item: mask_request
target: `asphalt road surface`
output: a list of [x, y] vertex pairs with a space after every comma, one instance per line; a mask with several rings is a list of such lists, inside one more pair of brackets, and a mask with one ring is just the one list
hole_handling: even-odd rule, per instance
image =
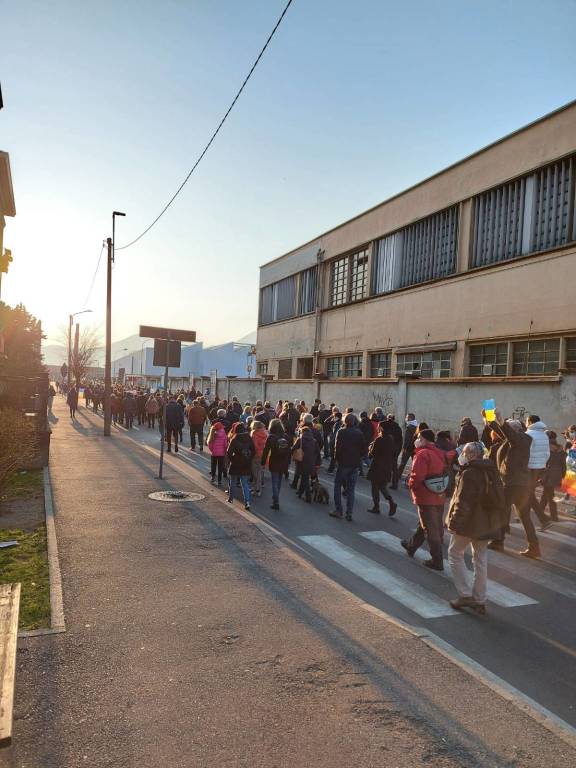
[[[405, 488], [392, 493], [399, 506], [395, 518], [386, 516], [387, 504], [382, 500], [380, 515], [368, 514], [367, 509], [372, 506], [369, 483], [361, 478], [357, 485], [353, 522], [331, 518], [333, 477], [322, 468], [320, 480], [330, 493], [331, 505], [306, 504], [285, 481], [282, 487], [279, 512], [271, 511], [270, 481], [267, 475], [262, 496], [252, 500], [252, 511], [279, 531], [321, 571], [366, 602], [413, 626], [426, 628], [571, 725], [576, 727], [576, 520], [566, 515], [547, 532], [539, 535], [543, 556], [539, 562], [524, 559], [518, 553], [526, 544], [520, 523], [514, 523], [505, 554], [489, 552], [489, 612], [485, 617], [453, 611], [447, 602], [456, 595], [448, 573], [433, 572], [422, 566], [422, 560], [429, 556], [425, 545], [415, 559], [411, 560], [400, 546], [401, 539], [407, 537], [416, 525], [415, 509]], [[185, 442], [178, 454], [168, 454], [170, 462], [179, 462], [208, 478], [210, 452], [190, 451], [189, 435], [185, 429]], [[159, 452], [159, 432], [142, 426], [130, 430], [132, 439]]]

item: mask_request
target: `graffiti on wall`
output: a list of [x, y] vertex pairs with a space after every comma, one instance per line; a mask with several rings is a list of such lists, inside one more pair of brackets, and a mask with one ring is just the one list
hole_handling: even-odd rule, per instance
[[384, 392], [384, 393], [373, 391], [372, 396], [375, 406], [381, 407], [385, 411], [389, 411], [393, 410], [394, 406], [394, 400], [393, 395], [389, 392]]
[[517, 420], [524, 421], [525, 416], [527, 412], [526, 408], [520, 404], [519, 406], [515, 406], [514, 410], [513, 410], [511, 418]]

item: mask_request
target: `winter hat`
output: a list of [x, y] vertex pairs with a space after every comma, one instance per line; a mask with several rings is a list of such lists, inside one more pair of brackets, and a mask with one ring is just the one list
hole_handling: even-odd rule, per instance
[[419, 432], [419, 437], [423, 438], [429, 442], [434, 443], [435, 439], [435, 435], [432, 429], [426, 428], [428, 429], [424, 429]]

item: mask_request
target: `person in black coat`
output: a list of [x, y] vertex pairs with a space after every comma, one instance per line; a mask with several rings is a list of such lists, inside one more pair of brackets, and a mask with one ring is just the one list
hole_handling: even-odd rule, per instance
[[[365, 443], [365, 454], [362, 461], [366, 462], [368, 458], [368, 449], [373, 440], [373, 428], [372, 423], [368, 416], [367, 411], [360, 412], [360, 421], [358, 426], [364, 437]], [[359, 474], [363, 475], [362, 466]]]
[[292, 454], [301, 449], [303, 455], [301, 461], [299, 461], [299, 469], [300, 481], [298, 489], [298, 496], [300, 499], [304, 495], [307, 503], [311, 503], [311, 499], [310, 476], [316, 474], [316, 468], [321, 464], [321, 457], [319, 445], [313, 434], [311, 426], [303, 425], [301, 428], [301, 433], [292, 448]]
[[176, 400], [176, 398], [173, 394], [166, 405], [166, 437], [168, 446], [167, 450], [171, 453], [171, 445], [172, 437], [174, 437], [175, 452], [178, 452], [178, 440], [179, 432], [182, 428], [184, 424], [184, 415], [181, 407]]
[[566, 463], [566, 453], [557, 441], [557, 433], [549, 429], [546, 434], [548, 435], [550, 447], [550, 456], [543, 479], [543, 490], [540, 502], [540, 510], [544, 514], [547, 505], [550, 512], [549, 522], [558, 521], [557, 505], [554, 498], [555, 494], [555, 489], [560, 486], [567, 470]]
[[477, 442], [479, 439], [478, 430], [472, 423], [471, 419], [468, 417], [464, 417], [461, 421], [461, 426], [457, 441], [457, 446], [462, 446], [470, 442]]
[[388, 414], [386, 418], [389, 425], [390, 434], [394, 443], [395, 455], [394, 464], [392, 470], [391, 483], [390, 488], [396, 490], [398, 486], [398, 481], [399, 477], [398, 472], [398, 461], [403, 445], [403, 439], [402, 430], [399, 424], [397, 423], [393, 414]]
[[366, 477], [370, 480], [373, 503], [373, 507], [367, 511], [376, 514], [380, 514], [379, 501], [381, 492], [389, 504], [389, 516], [391, 517], [396, 513], [397, 505], [388, 491], [387, 486], [392, 476], [397, 456], [396, 456], [394, 440], [390, 432], [390, 422], [382, 421], [379, 425], [379, 435], [370, 446], [369, 455], [371, 463]]
[[262, 466], [265, 466], [267, 461], [271, 476], [272, 496], [272, 502], [271, 509], [275, 510], [279, 510], [279, 499], [282, 477], [287, 474], [291, 458], [291, 441], [289, 437], [285, 432], [281, 422], [278, 418], [274, 418], [270, 421], [269, 430], [269, 434], [264, 447], [261, 459]]
[[398, 469], [398, 478], [400, 479], [402, 476], [407, 463], [413, 457], [414, 451], [414, 443], [416, 439], [416, 434], [418, 426], [414, 413], [408, 413], [406, 417], [401, 459]]
[[250, 435], [243, 424], [240, 422], [235, 424], [234, 429], [234, 434], [229, 443], [226, 455], [229, 463], [228, 470], [228, 478], [229, 482], [228, 495], [228, 502], [232, 504], [234, 497], [234, 490], [236, 483], [236, 479], [239, 479], [242, 487], [245, 509], [250, 510], [250, 495], [249, 478], [252, 471], [252, 460], [255, 454], [255, 447]]

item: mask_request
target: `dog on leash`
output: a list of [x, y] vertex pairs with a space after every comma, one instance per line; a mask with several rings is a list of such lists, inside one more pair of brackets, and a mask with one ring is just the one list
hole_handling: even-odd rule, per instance
[[312, 498], [314, 502], [319, 503], [330, 504], [328, 491], [320, 484], [318, 477], [315, 477], [312, 481], [312, 485], [311, 489], [312, 493]]

